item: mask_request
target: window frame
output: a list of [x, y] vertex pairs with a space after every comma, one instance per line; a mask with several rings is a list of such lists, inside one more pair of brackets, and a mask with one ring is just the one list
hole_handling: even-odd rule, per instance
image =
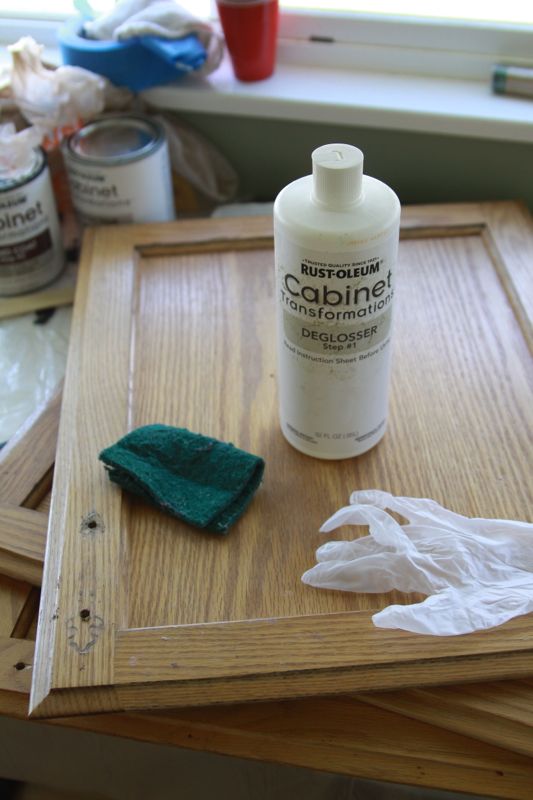
[[[522, 66], [533, 66], [533, 25], [503, 24], [356, 13], [282, 10], [280, 17], [278, 60], [287, 64], [342, 69], [386, 72], [480, 80], [487, 79], [495, 63], [510, 63]], [[0, 11], [1, 28], [0, 44], [6, 45], [25, 35], [31, 35], [47, 48], [55, 49], [57, 25], [67, 17], [60, 15], [46, 19], [27, 16], [19, 17]], [[212, 24], [218, 25], [216, 17]]]
[[[533, 144], [533, 105], [528, 98], [504, 97], [491, 93], [492, 69], [499, 62], [533, 67], [533, 51], [527, 49], [533, 33], [533, 26], [460, 23], [443, 20], [379, 18], [375, 15], [352, 15], [328, 13], [282, 12], [276, 71], [270, 80], [249, 84], [236, 81], [227, 56], [221, 67], [201, 82], [193, 78], [148, 90], [144, 98], [154, 106], [170, 110], [333, 124], [501, 140]], [[58, 21], [7, 18], [0, 15], [0, 44], [8, 44], [30, 34], [44, 46], [43, 58], [50, 64], [61, 63], [57, 43]], [[0, 48], [0, 68], [8, 67], [11, 61], [7, 50]], [[8, 77], [4, 70], [1, 80], [5, 83]]]
[[381, 72], [400, 72], [409, 74], [479, 80], [488, 80], [493, 66], [498, 63], [510, 63], [521, 66], [533, 66], [533, 25], [503, 24], [369, 14], [346, 14], [342, 12], [283, 12], [280, 22], [280, 48], [283, 60], [288, 63]]

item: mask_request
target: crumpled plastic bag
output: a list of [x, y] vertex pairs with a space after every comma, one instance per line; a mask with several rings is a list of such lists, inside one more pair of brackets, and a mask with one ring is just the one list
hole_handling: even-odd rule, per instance
[[23, 37], [8, 48], [12, 56], [11, 89], [13, 99], [24, 117], [45, 135], [49, 135], [57, 129], [77, 127], [83, 121], [87, 120], [103, 111], [105, 105], [106, 81], [100, 76], [79, 67], [61, 66], [56, 69], [49, 69], [43, 64], [42, 57], [43, 46], [30, 37]]
[[196, 190], [208, 200], [210, 204], [227, 203], [235, 197], [239, 183], [238, 175], [230, 163], [210, 141], [197, 131], [170, 113], [164, 114], [151, 114], [164, 127], [167, 138], [170, 160], [173, 171], [180, 175]]
[[0, 384], [0, 446], [8, 440], [26, 420], [33, 411], [50, 396], [65, 373], [72, 307], [64, 307], [57, 310], [45, 324], [36, 324], [37, 318], [33, 313], [0, 320], [0, 373], [2, 377]]
[[[349, 541], [330, 541], [316, 551], [317, 564], [302, 575], [302, 582], [316, 587], [356, 592], [381, 593], [396, 589], [403, 592], [419, 592], [429, 596], [422, 602], [408, 605], [392, 605], [373, 615], [372, 620], [377, 627], [399, 628], [416, 633], [447, 636], [467, 633], [500, 625], [512, 618], [533, 611], [533, 524], [519, 521], [463, 517], [441, 506], [433, 500], [395, 496], [379, 490], [365, 490], [352, 493], [349, 506], [342, 508], [326, 521], [320, 531], [329, 532], [343, 525], [369, 525], [369, 535]], [[385, 509], [398, 513], [408, 520], [410, 524], [400, 525]]]
[[[33, 124], [33, 128], [25, 129], [24, 137], [32, 137], [35, 146], [42, 143], [49, 152], [58, 146], [64, 136], [104, 111], [141, 111], [158, 119], [164, 125], [167, 136], [172, 170], [186, 181], [206, 199], [209, 209], [215, 204], [229, 202], [234, 198], [238, 188], [238, 176], [229, 162], [212, 143], [193, 128], [170, 113], [159, 113], [137, 101], [129, 90], [113, 86], [109, 81], [82, 68], [67, 66], [49, 69], [42, 62], [42, 47], [30, 37], [24, 37], [10, 47], [14, 64], [11, 71], [11, 97], [26, 121]], [[198, 200], [191, 200], [191, 211], [197, 211]], [[177, 202], [178, 212], [183, 210]]]
[[172, 0], [120, 0], [109, 13], [84, 23], [84, 33], [89, 38], [101, 40], [125, 40], [136, 37], [153, 36], [169, 39], [178, 39], [194, 33], [205, 49], [208, 56], [203, 66], [194, 72], [198, 74], [206, 75], [214, 71], [221, 63], [224, 51], [224, 39], [207, 23], [196, 18]]

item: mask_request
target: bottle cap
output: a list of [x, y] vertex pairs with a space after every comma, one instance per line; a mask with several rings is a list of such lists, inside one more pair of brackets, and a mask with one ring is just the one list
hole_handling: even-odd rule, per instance
[[344, 144], [328, 144], [315, 149], [312, 154], [313, 170], [313, 181], [312, 200], [316, 203], [334, 209], [346, 208], [358, 202], [362, 196], [363, 152], [355, 146]]

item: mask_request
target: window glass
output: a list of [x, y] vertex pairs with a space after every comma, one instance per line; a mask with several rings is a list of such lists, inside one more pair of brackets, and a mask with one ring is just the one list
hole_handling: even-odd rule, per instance
[[[280, 0], [280, 7], [289, 10], [308, 10], [358, 12], [367, 14], [413, 16], [448, 19], [475, 20], [483, 21], [533, 24], [533, 3], [525, 0], [507, 0], [503, 3], [483, 0], [393, 0]], [[0, 13], [16, 16], [28, 15], [42, 18], [58, 16], [66, 16], [76, 13], [73, 0], [49, 0], [45, 3], [40, 0], [0, 0]], [[214, 0], [180, 0], [179, 4], [197, 16], [207, 18], [214, 12]], [[86, 0], [96, 13], [102, 13], [112, 8], [115, 0]]]
[[[42, 18], [75, 15], [77, 12], [73, 0], [48, 0], [44, 2], [40, 0], [0, 0], [0, 14], [4, 13], [19, 17], [24, 15]], [[180, 0], [179, 5], [200, 17], [208, 17], [211, 9], [211, 0]], [[98, 14], [111, 10], [115, 4], [114, 0], [87, 0], [88, 5]]]
[[442, 2], [423, 0], [331, 0], [327, 2], [323, 0], [280, 0], [281, 7], [293, 10], [313, 9], [324, 11], [348, 11], [372, 14], [380, 14], [466, 20], [472, 20], [515, 23], [533, 23], [533, 2], [524, 0], [506, 0], [506, 2], [487, 2], [487, 0], [446, 0]]

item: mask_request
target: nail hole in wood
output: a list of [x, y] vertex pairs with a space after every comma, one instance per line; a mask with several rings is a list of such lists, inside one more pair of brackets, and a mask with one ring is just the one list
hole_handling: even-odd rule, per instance
[[93, 537], [97, 535], [105, 533], [105, 525], [102, 516], [97, 511], [93, 510], [82, 518], [81, 522], [80, 531], [81, 535]]
[[80, 618], [83, 620], [87, 620], [90, 616], [90, 610], [88, 609], [82, 609], [80, 612]]

